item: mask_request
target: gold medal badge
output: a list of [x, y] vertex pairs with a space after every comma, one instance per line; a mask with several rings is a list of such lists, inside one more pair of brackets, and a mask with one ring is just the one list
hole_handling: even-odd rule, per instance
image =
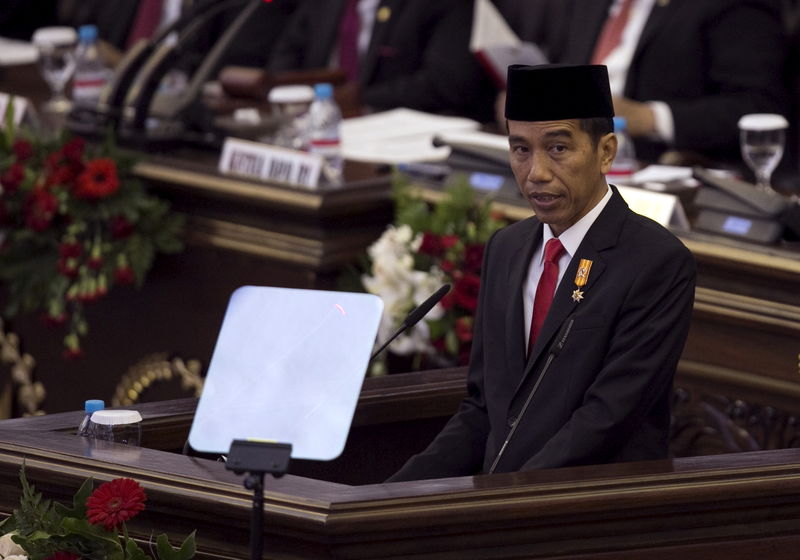
[[586, 259], [581, 259], [578, 269], [576, 273], [575, 282], [577, 289], [573, 291], [572, 296], [573, 301], [579, 302], [583, 299], [584, 295], [581, 288], [585, 286], [588, 281], [590, 271], [593, 261]]

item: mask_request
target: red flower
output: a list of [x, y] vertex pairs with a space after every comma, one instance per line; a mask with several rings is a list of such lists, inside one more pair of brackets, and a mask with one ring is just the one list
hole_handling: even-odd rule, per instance
[[43, 560], [80, 560], [82, 557], [76, 554], [70, 552], [64, 551], [58, 551]]
[[76, 278], [78, 271], [78, 263], [77, 259], [70, 257], [61, 257], [57, 262], [57, 269], [59, 273], [63, 276], [67, 278]]
[[21, 139], [17, 139], [13, 144], [12, 149], [16, 156], [17, 162], [23, 162], [31, 158], [33, 154], [33, 147], [29, 141]]
[[79, 137], [75, 137], [66, 142], [62, 148], [61, 152], [66, 160], [72, 162], [80, 162], [84, 154], [85, 140]]
[[82, 349], [78, 347], [79, 348], [66, 348], [63, 352], [63, 358], [66, 360], [77, 360], [83, 357], [84, 353]]
[[0, 184], [2, 184], [3, 190], [7, 193], [12, 193], [16, 191], [24, 178], [24, 167], [19, 163], [13, 163], [0, 177]]
[[100, 158], [91, 161], [87, 164], [83, 172], [78, 176], [75, 188], [75, 196], [79, 198], [96, 200], [104, 198], [116, 192], [119, 187], [116, 165], [112, 159], [108, 158]]
[[110, 222], [110, 229], [112, 237], [119, 239], [123, 239], [128, 237], [134, 232], [134, 225], [123, 216], [118, 215], [113, 217]]
[[119, 266], [114, 272], [114, 279], [117, 284], [124, 285], [131, 284], [134, 282], [135, 276], [133, 270], [128, 266]]
[[454, 247], [458, 242], [460, 238], [456, 235], [443, 235], [441, 239], [442, 246], [445, 250]]
[[61, 326], [65, 324], [68, 318], [66, 314], [62, 311], [57, 315], [53, 315], [49, 313], [42, 313], [41, 318], [43, 324], [49, 327], [57, 327]]
[[50, 192], [41, 188], [36, 188], [31, 193], [25, 202], [25, 221], [27, 226], [34, 231], [43, 231], [49, 227], [55, 215], [58, 208], [58, 199]]
[[70, 163], [72, 164], [57, 165], [47, 176], [45, 182], [45, 186], [62, 185], [71, 185], [81, 174], [84, 170], [83, 164], [79, 163]]
[[130, 519], [143, 510], [146, 497], [144, 490], [135, 480], [128, 478], [117, 478], [98, 487], [87, 500], [86, 504], [87, 510], [87, 519], [91, 524], [98, 525], [102, 524], [107, 530], [112, 530], [124, 522]]
[[59, 245], [59, 253], [62, 258], [75, 258], [79, 257], [82, 253], [82, 248], [81, 244], [75, 241], [70, 242], [64, 242]]
[[420, 253], [436, 257], [441, 255], [444, 249], [442, 245], [440, 237], [438, 235], [428, 232], [424, 232], [421, 244], [419, 248]]
[[485, 244], [479, 243], [477, 244], [469, 244], [465, 246], [464, 263], [464, 270], [468, 272], [479, 273], [481, 268]]
[[480, 282], [480, 278], [474, 274], [468, 273], [454, 283], [453, 297], [454, 301], [457, 305], [470, 312], [475, 312], [477, 308], [478, 297]]

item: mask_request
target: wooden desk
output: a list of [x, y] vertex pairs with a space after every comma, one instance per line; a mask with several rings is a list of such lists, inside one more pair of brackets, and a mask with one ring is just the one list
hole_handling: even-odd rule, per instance
[[[771, 560], [795, 559], [800, 540], [800, 449], [721, 456], [390, 484], [348, 485], [289, 475], [267, 482], [265, 548], [268, 558], [292, 559], [325, 558], [354, 559], [404, 558], [463, 559], [541, 558], [694, 560], [749, 559], [768, 554]], [[76, 424], [78, 413], [0, 422], [0, 516], [8, 515], [19, 499], [18, 469], [24, 457], [29, 479], [49, 498], [65, 502], [88, 475], [100, 481], [130, 475], [142, 483], [148, 494], [147, 509], [128, 526], [133, 537], [146, 540], [152, 531], [167, 530], [175, 540], [196, 528], [199, 558], [247, 558], [250, 494], [242, 487], [240, 478], [225, 470], [221, 463], [145, 448], [92, 449], [82, 438], [53, 430]], [[145, 429], [151, 444], [159, 441], [157, 435], [184, 424], [193, 403], [182, 401], [144, 406]], [[364, 471], [359, 464], [350, 464], [350, 469]]]

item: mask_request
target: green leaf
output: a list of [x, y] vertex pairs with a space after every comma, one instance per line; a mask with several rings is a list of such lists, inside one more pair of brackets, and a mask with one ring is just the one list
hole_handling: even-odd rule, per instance
[[125, 554], [126, 560], [149, 560], [149, 557], [133, 539], [127, 538], [125, 545]]
[[94, 540], [100, 541], [119, 549], [120, 554], [122, 551], [121, 545], [116, 533], [111, 531], [106, 530], [103, 526], [90, 524], [86, 519], [82, 519], [67, 517], [62, 520], [62, 526], [67, 532], [75, 534]]
[[157, 539], [157, 552], [159, 560], [187, 560], [194, 557], [196, 550], [195, 536], [196, 530], [189, 534], [179, 548], [173, 548], [170, 544], [166, 534], [159, 535]]
[[93, 479], [88, 477], [73, 497], [73, 506], [71, 509], [61, 504], [55, 504], [55, 508], [58, 513], [64, 517], [76, 518], [81, 519], [86, 517], [86, 501], [93, 491]]

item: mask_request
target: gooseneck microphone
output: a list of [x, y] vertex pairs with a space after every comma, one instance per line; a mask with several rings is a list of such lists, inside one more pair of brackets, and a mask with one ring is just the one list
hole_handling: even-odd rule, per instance
[[370, 358], [370, 362], [377, 356], [396, 338], [406, 330], [412, 327], [424, 317], [449, 291], [451, 287], [449, 283], [442, 286], [421, 304], [410, 312], [403, 321], [400, 327], [379, 349], [374, 352]]
[[575, 314], [571, 314], [566, 320], [549, 350], [547, 359], [537, 380], [527, 397], [525, 402], [519, 414], [512, 425], [510, 430], [501, 448], [493, 462], [489, 470], [489, 474], [493, 474], [496, 468], [524, 415], [533, 397], [537, 391], [548, 370], [551, 363], [564, 347], [575, 320]]

